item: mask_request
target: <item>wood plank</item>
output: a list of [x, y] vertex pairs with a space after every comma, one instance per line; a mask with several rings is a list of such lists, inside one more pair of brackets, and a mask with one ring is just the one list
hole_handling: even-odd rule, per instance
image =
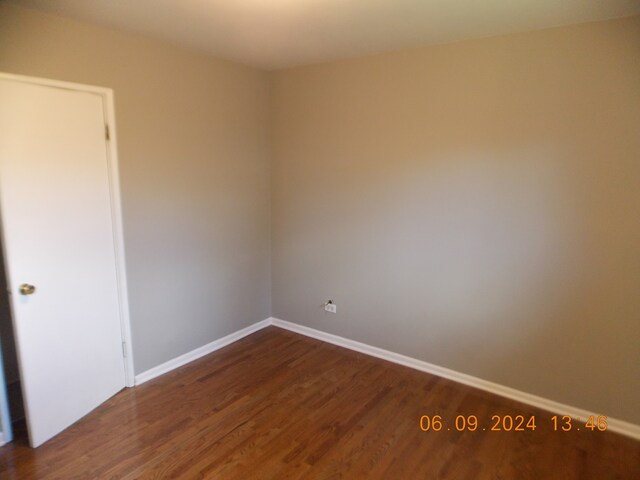
[[[99, 408], [38, 449], [28, 448], [24, 426], [16, 428], [16, 441], [0, 449], [0, 479], [85, 478], [144, 479], [148, 478], [285, 479], [374, 478], [484, 479], [503, 478], [534, 479], [640, 479], [640, 443], [610, 432], [589, 431], [553, 432], [549, 413], [444, 379], [291, 333], [271, 326], [192, 363], [138, 387], [122, 391]], [[489, 431], [491, 415], [536, 416], [537, 430], [521, 432]], [[441, 415], [445, 424], [441, 431], [422, 432], [418, 422], [421, 415]], [[455, 430], [454, 422], [457, 415], [476, 415], [481, 425], [476, 432]]]

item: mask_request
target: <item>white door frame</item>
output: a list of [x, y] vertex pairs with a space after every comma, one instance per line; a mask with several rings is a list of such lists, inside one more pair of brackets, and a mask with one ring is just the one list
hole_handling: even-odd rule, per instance
[[120, 320], [124, 349], [125, 385], [132, 388], [135, 384], [135, 380], [127, 284], [125, 262], [125, 257], [119, 172], [118, 163], [114, 94], [112, 89], [87, 85], [0, 72], [0, 79], [4, 79], [56, 88], [97, 94], [102, 97], [105, 116], [105, 128], [108, 129], [109, 138], [106, 142], [109, 180], [110, 201], [115, 253]]

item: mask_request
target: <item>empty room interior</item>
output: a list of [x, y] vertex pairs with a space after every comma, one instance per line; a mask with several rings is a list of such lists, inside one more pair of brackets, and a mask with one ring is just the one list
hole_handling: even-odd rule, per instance
[[0, 479], [136, 479], [143, 478], [278, 479], [640, 479], [640, 0], [0, 0], [0, 347]]

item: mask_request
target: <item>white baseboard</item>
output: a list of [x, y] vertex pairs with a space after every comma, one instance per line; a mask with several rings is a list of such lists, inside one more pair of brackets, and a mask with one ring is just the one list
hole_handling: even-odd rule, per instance
[[[271, 317], [228, 335], [173, 359], [160, 365], [135, 376], [135, 384], [139, 385], [237, 341], [255, 332], [271, 325], [352, 350], [414, 369], [432, 374], [463, 384], [551, 412], [560, 415], [566, 415], [584, 420], [591, 416], [597, 417], [599, 414], [548, 399], [436, 365], [400, 354], [297, 324]], [[607, 430], [640, 440], [640, 425], [613, 418], [607, 416]], [[0, 432], [0, 446], [3, 439]]]
[[175, 358], [135, 376], [135, 386], [139, 385], [161, 375], [169, 372], [188, 363], [228, 345], [272, 324], [270, 318], [258, 322], [243, 329], [239, 330]]
[[0, 432], [0, 447], [4, 446], [6, 443], [3, 432]]
[[[432, 374], [529, 405], [560, 415], [566, 415], [586, 421], [589, 416], [598, 416], [599, 414], [544, 398], [462, 373], [376, 347], [279, 319], [271, 318], [269, 324], [297, 333], [329, 343], [418, 370]], [[640, 440], [640, 425], [613, 418], [607, 417], [607, 430]]]

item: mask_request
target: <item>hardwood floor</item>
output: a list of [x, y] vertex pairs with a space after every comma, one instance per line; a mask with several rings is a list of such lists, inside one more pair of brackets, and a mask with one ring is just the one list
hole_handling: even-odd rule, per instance
[[[15, 442], [0, 449], [0, 477], [4, 479], [60, 478], [65, 479], [117, 478], [314, 479], [344, 478], [425, 479], [640, 479], [640, 443], [606, 431], [552, 431], [551, 414], [453, 382], [271, 327], [139, 387], [124, 390], [79, 422], [38, 449], [29, 449], [23, 429]], [[537, 417], [536, 431], [490, 431], [492, 415]], [[480, 424], [476, 431], [455, 431], [454, 422], [457, 415], [476, 415]], [[442, 415], [443, 427], [441, 431], [420, 431], [419, 422], [421, 415]]]

